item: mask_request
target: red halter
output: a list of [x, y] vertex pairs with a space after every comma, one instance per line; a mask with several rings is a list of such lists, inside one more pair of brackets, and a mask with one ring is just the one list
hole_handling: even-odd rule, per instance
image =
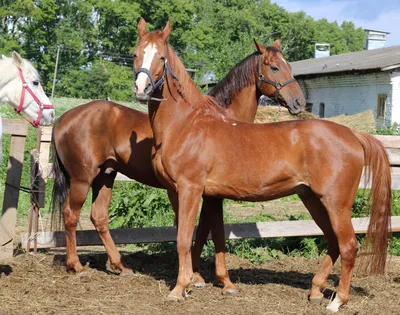
[[30, 88], [27, 83], [20, 68], [18, 68], [20, 79], [21, 77], [22, 83], [22, 89], [20, 101], [19, 106], [15, 111], [23, 117], [21, 114], [22, 111], [25, 98], [25, 91], [28, 91], [29, 93], [35, 101], [39, 106], [39, 111], [37, 119], [35, 121], [31, 121], [27, 119], [24, 117], [29, 123], [36, 128], [37, 128], [41, 119], [43, 112], [44, 109], [54, 109], [54, 106], [51, 104], [43, 104]]

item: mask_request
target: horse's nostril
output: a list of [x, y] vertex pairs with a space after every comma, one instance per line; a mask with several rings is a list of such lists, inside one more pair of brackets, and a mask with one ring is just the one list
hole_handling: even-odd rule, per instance
[[145, 89], [145, 93], [147, 93], [151, 92], [152, 88], [152, 87], [151, 83], [148, 83]]
[[294, 104], [295, 108], [299, 108], [301, 105], [300, 100], [297, 98], [296, 97]]

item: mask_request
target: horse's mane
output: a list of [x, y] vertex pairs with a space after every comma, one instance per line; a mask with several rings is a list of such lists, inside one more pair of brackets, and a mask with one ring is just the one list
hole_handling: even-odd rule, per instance
[[236, 66], [229, 71], [229, 73], [207, 94], [214, 97], [219, 105], [226, 108], [232, 103], [232, 99], [245, 87], [252, 83], [258, 75], [257, 65], [259, 52], [256, 51], [235, 65]]
[[[15, 78], [18, 74], [18, 69], [14, 63], [13, 59], [11, 58], [7, 58], [5, 59], [0, 59], [0, 84], [4, 84], [10, 81]], [[40, 80], [40, 76], [38, 72], [34, 67], [31, 62], [23, 58], [22, 61], [22, 70], [26, 77], [26, 75], [30, 75], [39, 80]]]
[[178, 92], [184, 100], [193, 106], [209, 106], [217, 111], [222, 113], [220, 107], [213, 97], [206, 95], [202, 94], [197, 88], [189, 75], [183, 64], [173, 50], [169, 45], [167, 45], [168, 51], [168, 62], [174, 74], [177, 76], [178, 80], [173, 80]]

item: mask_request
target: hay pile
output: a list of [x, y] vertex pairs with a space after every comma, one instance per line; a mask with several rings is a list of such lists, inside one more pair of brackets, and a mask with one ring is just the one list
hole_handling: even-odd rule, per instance
[[[281, 121], [290, 120], [294, 120], [315, 119], [319, 119], [317, 116], [311, 113], [307, 112], [300, 113], [298, 116], [291, 115], [286, 108], [282, 107], [272, 106], [260, 106], [257, 112], [255, 122], [258, 123], [264, 123]], [[344, 125], [354, 130], [369, 133], [375, 133], [375, 122], [372, 110], [368, 110], [363, 112], [352, 115], [341, 115], [324, 119], [331, 121]]]

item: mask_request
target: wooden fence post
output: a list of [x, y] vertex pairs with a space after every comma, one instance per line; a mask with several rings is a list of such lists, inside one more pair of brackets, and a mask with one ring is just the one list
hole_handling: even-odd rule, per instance
[[51, 166], [49, 165], [49, 161], [52, 127], [39, 127], [37, 131], [37, 140], [36, 149], [31, 151], [31, 189], [34, 190], [31, 196], [31, 205], [29, 217], [29, 227], [28, 236], [26, 244], [26, 249], [29, 253], [31, 246], [31, 242], [33, 241], [34, 254], [37, 252], [37, 244], [38, 222], [40, 209], [45, 207], [46, 184], [48, 176], [51, 171]]
[[5, 258], [9, 258], [13, 256], [13, 243], [15, 228], [17, 217], [17, 210], [23, 163], [26, 137], [28, 133], [28, 123], [21, 120], [13, 119], [3, 119], [3, 133], [11, 134], [11, 139], [10, 152], [7, 170], [3, 205], [1, 221], [0, 221], [2, 229], [0, 232], [0, 239], [4, 240], [0, 243], [0, 259]]

